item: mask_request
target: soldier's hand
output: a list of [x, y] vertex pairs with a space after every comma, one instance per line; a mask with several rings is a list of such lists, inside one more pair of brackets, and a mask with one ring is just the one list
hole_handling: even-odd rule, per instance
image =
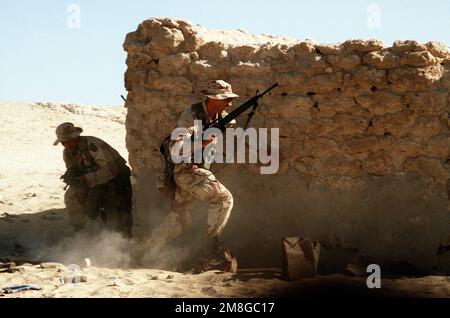
[[84, 174], [82, 175], [78, 178], [78, 182], [81, 183], [87, 183], [86, 177]]
[[78, 182], [80, 178], [78, 177], [64, 175], [59, 179], [62, 179], [64, 183], [66, 183], [68, 185], [73, 185], [77, 183], [78, 183]]
[[215, 145], [217, 144], [217, 137], [213, 136], [212, 135], [210, 140], [204, 140], [202, 143], [202, 148], [203, 148], [210, 144]]
[[68, 185], [73, 185], [79, 182], [80, 182], [80, 180], [83, 175], [83, 171], [77, 167], [75, 166], [67, 169], [67, 171], [62, 175], [60, 179], [62, 179], [64, 183], [65, 183]]

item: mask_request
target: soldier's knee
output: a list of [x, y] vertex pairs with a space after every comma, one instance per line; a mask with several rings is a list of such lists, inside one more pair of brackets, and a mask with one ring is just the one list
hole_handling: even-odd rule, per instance
[[74, 195], [74, 191], [70, 189], [72, 188], [70, 186], [64, 194], [64, 201], [67, 205], [67, 203], [73, 201]]
[[226, 202], [230, 204], [232, 207], [234, 200], [232, 195], [227, 189], [228, 194], [226, 198]]
[[233, 206], [233, 197], [231, 193], [227, 190], [226, 189], [219, 197], [219, 202], [227, 206]]
[[181, 227], [181, 231], [184, 232], [190, 227], [192, 222], [191, 223], [191, 219], [188, 214], [183, 214], [178, 216], [178, 221]]
[[190, 213], [187, 211], [183, 209], [174, 209], [169, 215], [167, 219], [168, 223], [169, 224], [170, 224], [175, 228], [179, 228], [181, 232], [185, 232], [190, 226], [191, 224], [191, 220]]
[[166, 217], [162, 224], [153, 230], [152, 235], [152, 239], [160, 242], [164, 244], [164, 245], [168, 242], [180, 236], [183, 232], [183, 226], [178, 214], [174, 212], [170, 212]]
[[84, 201], [84, 196], [82, 191], [76, 187], [70, 186], [67, 190], [64, 195], [64, 201], [66, 205], [75, 203], [78, 204]]

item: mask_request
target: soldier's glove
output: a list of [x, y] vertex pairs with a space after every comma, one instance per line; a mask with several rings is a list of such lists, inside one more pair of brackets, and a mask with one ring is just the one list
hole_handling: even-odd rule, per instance
[[64, 174], [59, 178], [63, 180], [64, 184], [65, 183], [68, 185], [73, 185], [79, 182], [79, 181], [81, 177], [84, 173], [82, 169], [77, 166], [72, 166], [74, 167], [69, 167]]

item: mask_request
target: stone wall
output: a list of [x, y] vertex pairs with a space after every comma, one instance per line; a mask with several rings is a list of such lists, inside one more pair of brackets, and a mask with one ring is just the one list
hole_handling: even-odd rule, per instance
[[[224, 237], [241, 258], [241, 264], [252, 266], [274, 266], [280, 264], [280, 241], [282, 237], [302, 234], [322, 241], [328, 249], [339, 248], [358, 252], [379, 262], [391, 260], [405, 260], [422, 269], [450, 270], [449, 252], [436, 255], [440, 245], [450, 244], [445, 237], [450, 233], [450, 222], [446, 185], [450, 175], [450, 167], [446, 161], [450, 149], [449, 126], [450, 50], [436, 42], [396, 41], [391, 48], [376, 40], [351, 40], [335, 45], [318, 44], [311, 41], [300, 42], [289, 38], [251, 35], [243, 31], [212, 31], [186, 21], [167, 19], [152, 19], [142, 22], [136, 31], [127, 35], [123, 48], [128, 52], [125, 86], [128, 91], [127, 106], [127, 146], [134, 177], [134, 203], [135, 233], [139, 236], [147, 235], [168, 209], [168, 204], [156, 190], [156, 175], [163, 169], [163, 161], [159, 151], [160, 142], [172, 131], [179, 113], [202, 98], [199, 93], [210, 79], [223, 79], [231, 83], [235, 92], [241, 96], [235, 106], [276, 81], [281, 85], [264, 99], [252, 123], [253, 127], [280, 128], [280, 169], [276, 175], [263, 176], [256, 165], [228, 165], [216, 175], [234, 193], [235, 205]], [[198, 219], [191, 236], [204, 225], [205, 213], [200, 205], [194, 213]]]

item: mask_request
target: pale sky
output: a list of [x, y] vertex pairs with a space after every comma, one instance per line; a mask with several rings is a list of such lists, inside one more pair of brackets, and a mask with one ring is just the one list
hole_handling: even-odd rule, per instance
[[[450, 1], [444, 0], [411, 1], [403, 0], [381, 0], [377, 1], [355, 0], [320, 1], [284, 0], [269, 1], [243, 0], [215, 1], [198, 0], [182, 1], [169, 0], [159, 1], [130, 0], [126, 1], [107, 0], [2, 0], [0, 15], [0, 38], [2, 42], [0, 53], [0, 101], [52, 101], [87, 104], [121, 104], [120, 94], [127, 95], [123, 83], [126, 55], [122, 48], [126, 34], [135, 30], [143, 20], [154, 17], [169, 17], [186, 19], [210, 29], [243, 29], [251, 33], [262, 34], [283, 35], [301, 39], [309, 38], [324, 43], [342, 42], [351, 38], [376, 38], [391, 46], [393, 41], [411, 39], [423, 42], [435, 40], [450, 46]], [[74, 12], [79, 12], [79, 24], [73, 20]]]

